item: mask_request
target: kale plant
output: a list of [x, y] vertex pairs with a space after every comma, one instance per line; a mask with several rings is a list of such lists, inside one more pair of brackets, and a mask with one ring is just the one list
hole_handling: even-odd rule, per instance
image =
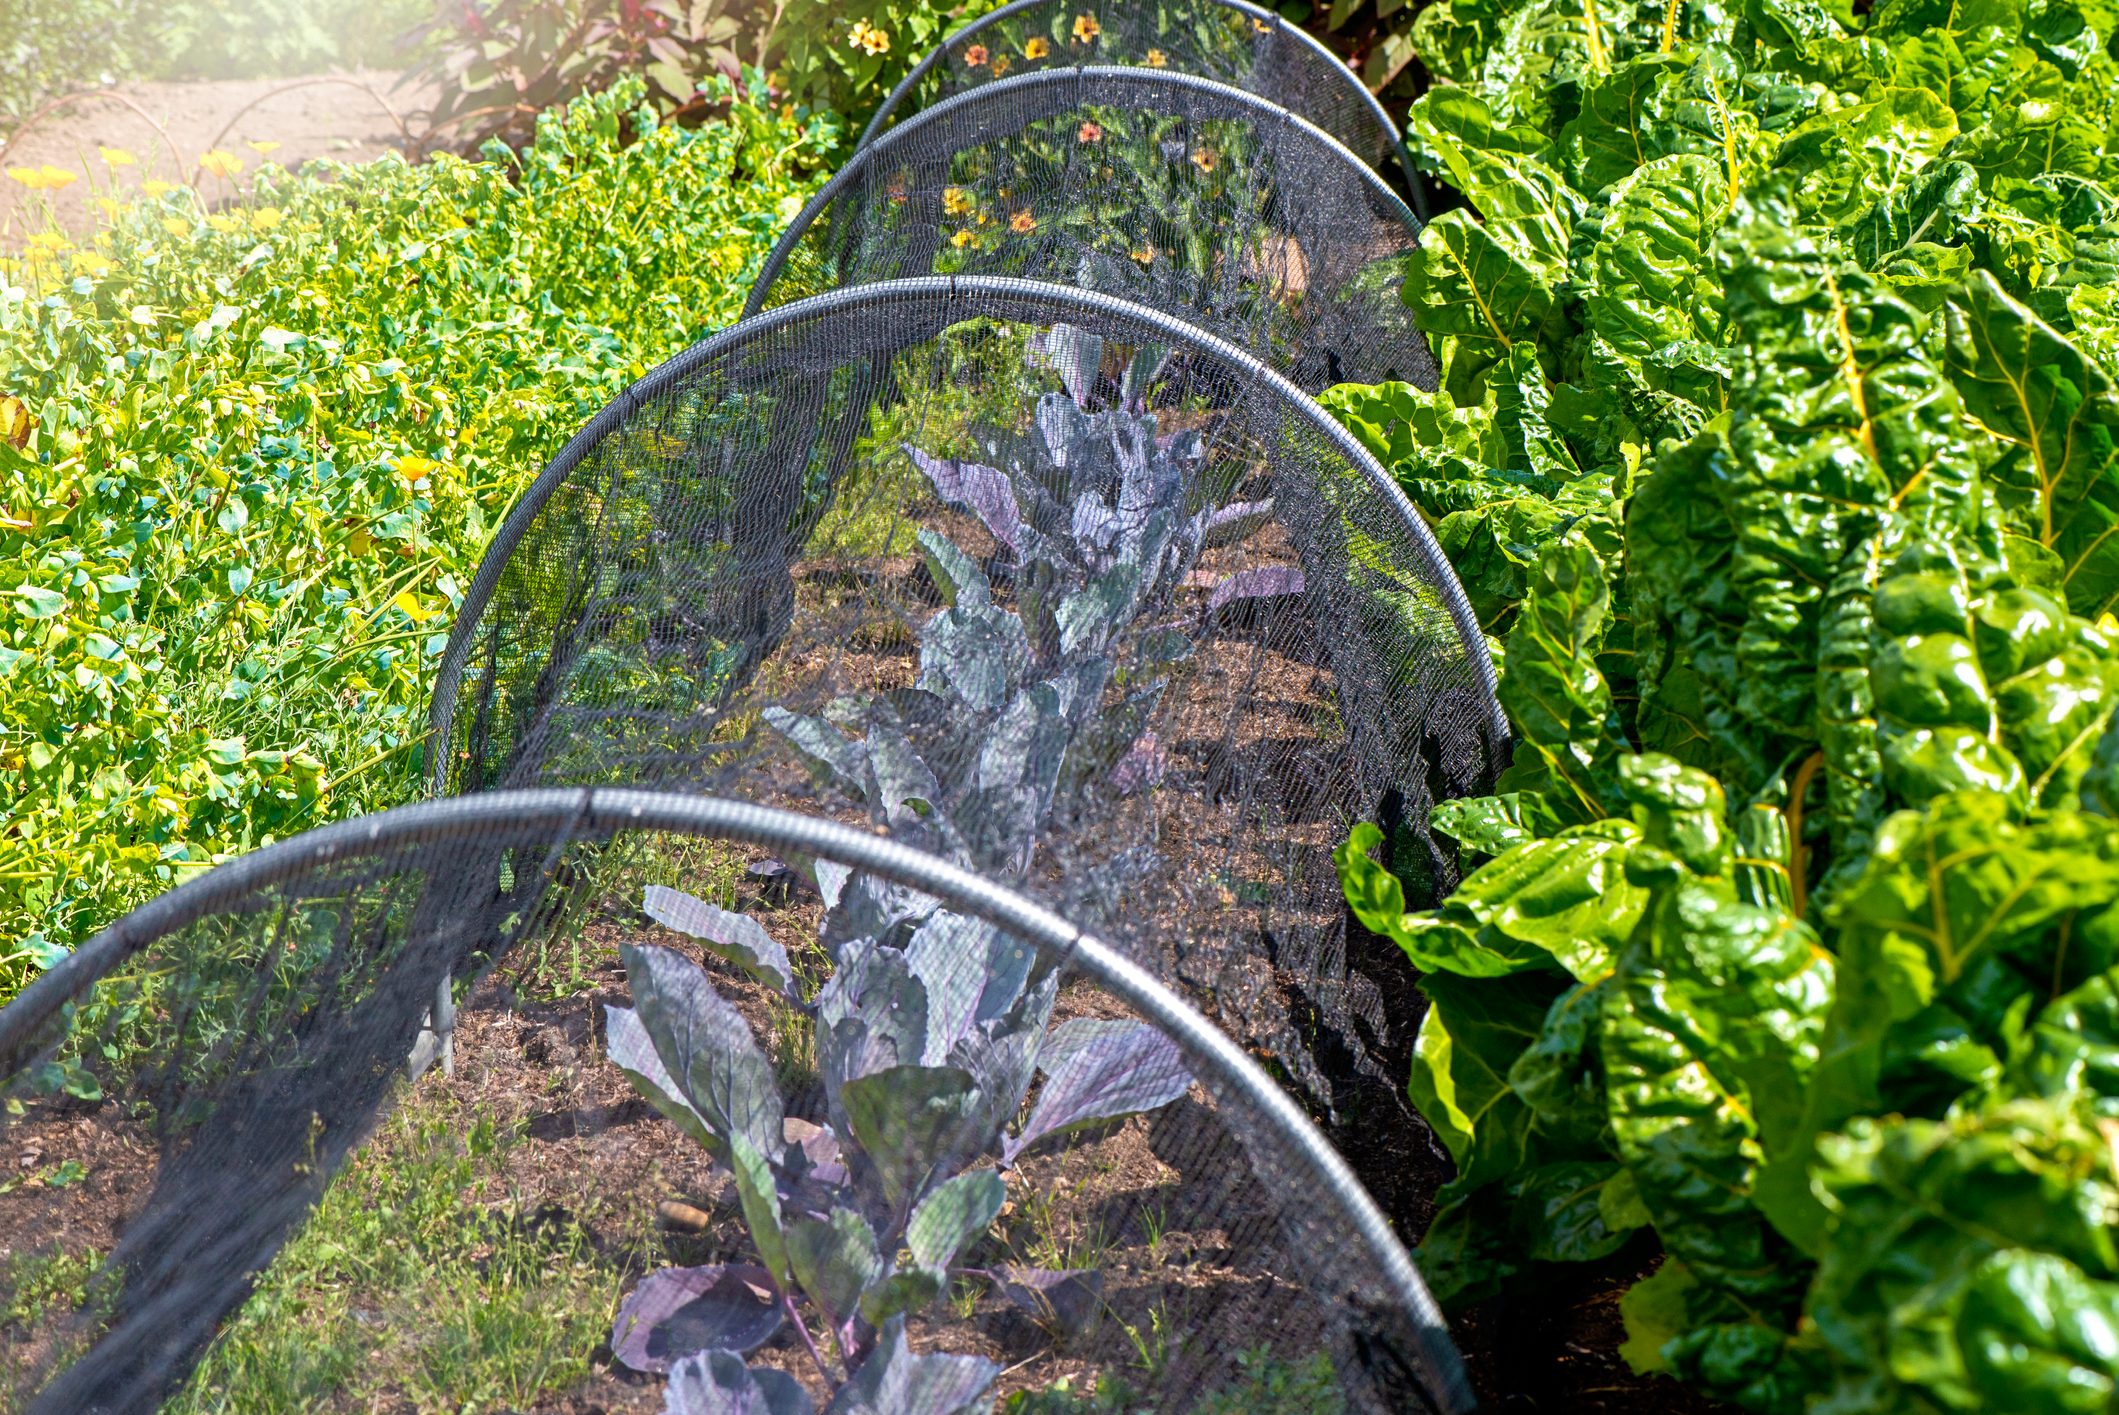
[[[910, 1352], [904, 1321], [968, 1273], [1060, 1328], [1085, 1326], [1101, 1305], [1097, 1273], [966, 1265], [1006, 1199], [1001, 1173], [1035, 1145], [1088, 1125], [1165, 1106], [1192, 1084], [1174, 1044], [1147, 1023], [1082, 1019], [1051, 1025], [1059, 974], [1030, 948], [905, 887], [819, 860], [811, 872], [827, 907], [820, 933], [834, 969], [813, 996], [804, 996], [786, 951], [757, 921], [660, 886], [646, 892], [649, 917], [693, 937], [814, 1021], [826, 1123], [790, 1120], [770, 1063], [734, 1006], [682, 956], [658, 946], [624, 949], [635, 1007], [608, 1009], [609, 1052], [638, 1089], [732, 1174], [757, 1261], [663, 1270], [646, 1278], [619, 1311], [612, 1346], [628, 1366], [670, 1372], [669, 1410], [808, 1410], [808, 1396], [785, 1373], [747, 1366], [742, 1357], [790, 1327], [833, 1395], [829, 1410], [936, 1415], [976, 1406], [998, 1371], [980, 1357]], [[1005, 878], [1022, 874], [1061, 794], [1098, 780], [1120, 793], [1154, 788], [1162, 761], [1146, 724], [1175, 664], [1192, 648], [1173, 603], [1204, 546], [1256, 530], [1270, 504], [1207, 505], [1198, 433], [1161, 434], [1135, 393], [1165, 355], [1141, 352], [1120, 384], [1118, 408], [1090, 411], [1102, 341], [1061, 326], [1029, 349], [1068, 389], [1041, 398], [1027, 433], [985, 435], [994, 464], [908, 453], [945, 501], [975, 514], [996, 543], [992, 574], [943, 534], [919, 534], [928, 571], [948, 602], [922, 628], [916, 685], [900, 692], [835, 700], [821, 717], [769, 708], [761, 717], [817, 775], [902, 838]], [[1213, 587], [1209, 610], [1239, 598], [1300, 590], [1298, 572], [1252, 570]]]

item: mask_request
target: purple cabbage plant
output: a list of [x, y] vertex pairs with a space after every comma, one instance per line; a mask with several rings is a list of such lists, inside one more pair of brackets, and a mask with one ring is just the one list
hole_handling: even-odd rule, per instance
[[[623, 949], [636, 1007], [608, 1009], [608, 1050], [637, 1088], [731, 1173], [757, 1261], [665, 1270], [646, 1277], [621, 1308], [612, 1335], [617, 1358], [638, 1369], [669, 1372], [669, 1412], [810, 1412], [809, 1394], [784, 1372], [749, 1366], [743, 1357], [790, 1327], [832, 1395], [827, 1414], [933, 1415], [984, 1407], [997, 1369], [980, 1357], [912, 1352], [905, 1319], [970, 1274], [1060, 1328], [1087, 1323], [1101, 1306], [1098, 1273], [966, 1265], [1006, 1201], [1003, 1173], [1034, 1145], [1094, 1124], [1168, 1105], [1192, 1085], [1175, 1044], [1143, 1022], [1083, 1019], [1051, 1024], [1059, 975], [1029, 947], [914, 890], [819, 860], [808, 870], [827, 907], [820, 932], [834, 969], [815, 995], [804, 997], [786, 951], [756, 920], [657, 885], [644, 898], [648, 916], [694, 939], [813, 1019], [826, 1123], [790, 1119], [769, 1061], [735, 1007], [682, 955], [650, 945]], [[1205, 547], [1249, 535], [1271, 518], [1271, 502], [1213, 506], [1201, 485], [1206, 450], [1196, 431], [1163, 434], [1137, 394], [1168, 356], [1151, 348], [1133, 355], [1111, 410], [1090, 410], [1105, 347], [1097, 337], [1061, 326], [1031, 342], [1030, 359], [1058, 373], [1065, 390], [1040, 399], [1027, 434], [985, 433], [989, 463], [906, 452], [946, 503], [977, 516], [997, 546], [984, 565], [939, 532], [921, 531], [919, 547], [945, 605], [924, 624], [913, 688], [835, 700], [817, 717], [769, 707], [761, 718], [820, 779], [901, 839], [1002, 879], [1021, 877], [1058, 800], [1096, 778], [1120, 792], [1153, 788], [1162, 759], [1146, 726], [1174, 668], [1193, 648], [1174, 601]], [[1238, 599], [1301, 592], [1299, 570], [1242, 571], [1211, 588], [1208, 614]]]

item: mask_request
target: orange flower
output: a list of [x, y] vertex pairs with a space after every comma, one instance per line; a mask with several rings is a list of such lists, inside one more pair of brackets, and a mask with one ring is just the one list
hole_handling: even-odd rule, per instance
[[220, 149], [214, 149], [202, 155], [199, 161], [199, 167], [209, 174], [230, 181], [244, 170], [244, 162], [232, 154]]
[[1072, 29], [1073, 38], [1078, 43], [1086, 44], [1094, 42], [1100, 34], [1100, 23], [1091, 15], [1081, 15], [1075, 19]]
[[1194, 151], [1189, 158], [1202, 173], [1212, 173], [1218, 164], [1218, 156], [1210, 149], [1202, 148]]
[[992, 73], [997, 78], [1006, 74], [1012, 66], [1012, 61], [1009, 55], [1003, 54], [994, 57], [991, 66]]
[[1271, 28], [1265, 20], [1254, 17], [1253, 22], [1254, 30], [1259, 33], [1269, 33]]
[[1033, 231], [1036, 226], [1036, 220], [1028, 210], [1016, 212], [1010, 219], [1010, 230], [1020, 234], [1026, 234]]
[[849, 44], [871, 55], [880, 55], [888, 52], [890, 44], [889, 34], [864, 19], [856, 22], [849, 31]]
[[1033, 61], [1046, 57], [1050, 51], [1050, 46], [1047, 40], [1041, 37], [1035, 37], [1026, 42], [1024, 49], [1024, 56]]
[[985, 46], [980, 44], [975, 44], [965, 50], [962, 57], [966, 65], [974, 68], [983, 67], [989, 62], [989, 52]]
[[1156, 253], [1152, 246], [1145, 246], [1131, 252], [1131, 258], [1144, 267], [1152, 264], [1155, 258]]
[[1159, 69], [1166, 67], [1168, 62], [1166, 53], [1158, 48], [1151, 48], [1146, 55], [1146, 62], [1149, 67]]
[[1078, 142], [1085, 144], [1098, 143], [1103, 136], [1103, 131], [1099, 125], [1092, 121], [1084, 121], [1080, 126], [1078, 132]]

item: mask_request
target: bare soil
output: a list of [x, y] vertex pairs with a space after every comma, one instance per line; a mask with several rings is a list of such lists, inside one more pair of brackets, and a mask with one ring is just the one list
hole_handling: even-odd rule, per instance
[[[12, 134], [0, 152], [0, 167], [65, 167], [81, 179], [56, 192], [33, 192], [14, 181], [0, 181], [0, 245], [13, 245], [44, 225], [46, 204], [60, 229], [77, 236], [94, 229], [97, 197], [137, 195], [143, 180], [196, 183], [208, 203], [233, 194], [227, 182], [197, 173], [198, 157], [215, 145], [242, 159], [250, 173], [266, 160], [293, 171], [316, 157], [357, 163], [409, 148], [421, 127], [413, 115], [430, 106], [431, 94], [398, 87], [399, 75], [378, 70], [279, 79], [127, 84], [68, 103]], [[99, 154], [101, 146], [129, 151], [139, 165], [112, 169]], [[244, 145], [251, 142], [280, 144], [267, 155]]]

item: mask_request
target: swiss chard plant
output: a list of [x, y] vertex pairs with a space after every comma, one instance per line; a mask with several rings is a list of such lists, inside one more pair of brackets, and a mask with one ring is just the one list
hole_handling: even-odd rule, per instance
[[[757, 921], [663, 887], [648, 890], [645, 909], [804, 1013], [814, 1026], [825, 1116], [819, 1125], [790, 1119], [770, 1062], [734, 1005], [680, 954], [652, 946], [624, 950], [635, 1007], [609, 1010], [609, 1052], [638, 1089], [731, 1173], [756, 1261], [660, 1271], [642, 1282], [618, 1314], [612, 1347], [629, 1366], [670, 1372], [670, 1410], [809, 1410], [809, 1396], [785, 1373], [747, 1365], [743, 1357], [788, 1328], [832, 1397], [829, 1410], [942, 1414], [976, 1405], [998, 1372], [980, 1357], [911, 1352], [904, 1323], [968, 1275], [1063, 1329], [1087, 1323], [1101, 1307], [1098, 1273], [976, 1265], [977, 1248], [1006, 1201], [1002, 1173], [1033, 1147], [1096, 1123], [1165, 1106], [1192, 1085], [1175, 1045], [1147, 1023], [1086, 1019], [1051, 1023], [1059, 976], [1033, 949], [916, 891], [820, 860], [811, 869], [826, 906], [820, 938], [834, 965], [823, 986], [806, 996], [786, 951]], [[1161, 434], [1136, 393], [1166, 355], [1140, 350], [1109, 409], [1093, 410], [1104, 348], [1094, 336], [1062, 326], [1036, 338], [1028, 352], [1065, 386], [1039, 400], [1027, 430], [981, 434], [991, 463], [906, 451], [945, 502], [975, 516], [993, 545], [988, 566], [933, 529], [919, 535], [929, 572], [947, 602], [921, 629], [917, 684], [898, 693], [836, 700], [821, 717], [768, 708], [762, 719], [825, 782], [898, 836], [1005, 878], [1024, 874], [1061, 791], [1092, 780], [1120, 794], [1153, 789], [1163, 761], [1146, 723], [1174, 665], [1191, 647], [1177, 598], [1204, 545], [1257, 530], [1268, 504], [1210, 505], [1200, 481], [1205, 455], [1197, 433]], [[1209, 604], [1301, 588], [1293, 571], [1212, 587]]]
[[1428, 513], [1494, 638], [1517, 754], [1491, 796], [1441, 806], [1434, 821], [1476, 866], [1439, 909], [1411, 914], [1360, 827], [1339, 857], [1356, 915], [1406, 949], [1427, 1000], [1410, 1092], [1458, 1164], [1421, 1255], [1444, 1300], [1461, 1303], [1652, 1238], [1663, 1264], [1625, 1298], [1626, 1358], [1756, 1411], [2104, 1410], [2119, 1384], [2105, 1325], [2119, 1281], [2106, 1213], [2113, 1179], [2093, 1140], [2119, 1111], [2113, 1056], [2115, 808], [2119, 359], [2109, 278], [2119, 229], [2113, 14], [2061, 3], [1691, 6], [1448, 3], [1421, 22], [1451, 76], [1414, 107], [1412, 144], [1468, 201], [1430, 226], [1405, 297], [1438, 342], [1442, 388], [1341, 388], [1330, 400]]

